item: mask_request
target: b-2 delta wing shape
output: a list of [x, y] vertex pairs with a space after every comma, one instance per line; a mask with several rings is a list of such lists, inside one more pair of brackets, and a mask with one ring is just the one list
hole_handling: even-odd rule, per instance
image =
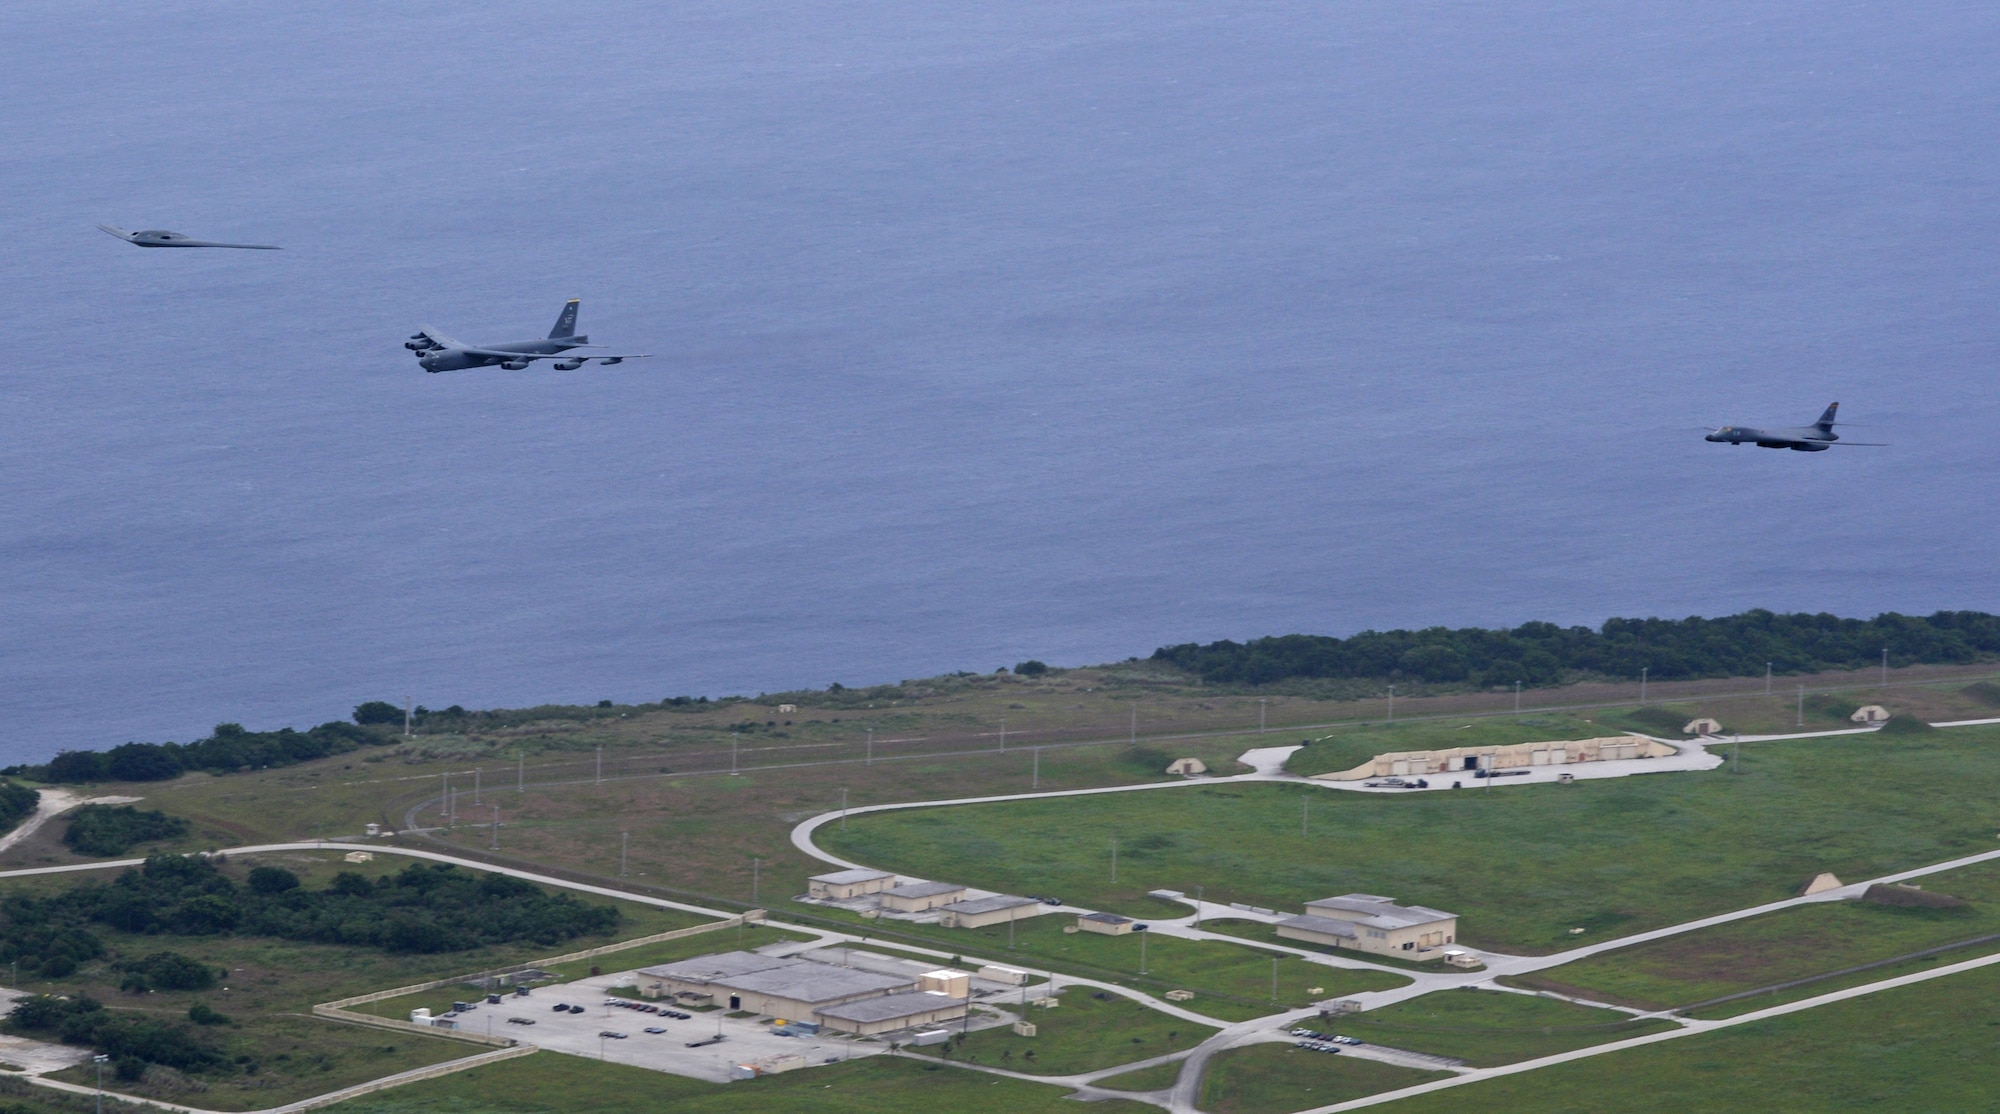
[[1885, 447], [1885, 443], [1873, 443], [1844, 441], [1834, 432], [1835, 418], [1839, 403], [1829, 405], [1817, 421], [1812, 426], [1763, 429], [1754, 427], [1728, 426], [1713, 430], [1705, 437], [1706, 441], [1736, 445], [1751, 443], [1760, 447], [1807, 452], [1821, 452], [1835, 445], [1871, 447]]
[[403, 345], [417, 357], [420, 367], [431, 373], [495, 366], [508, 370], [524, 370], [537, 360], [553, 360], [557, 370], [575, 370], [594, 360], [606, 365], [615, 365], [627, 359], [649, 358], [651, 354], [580, 353], [575, 349], [604, 347], [589, 344], [587, 336], [575, 334], [575, 324], [580, 301], [574, 298], [566, 303], [548, 337], [541, 339], [468, 346], [426, 326]]
[[180, 233], [161, 230], [147, 230], [132, 232], [100, 223], [99, 228], [109, 234], [140, 247], [156, 248], [165, 247], [240, 249], [249, 250], [282, 250], [280, 246], [195, 240]]

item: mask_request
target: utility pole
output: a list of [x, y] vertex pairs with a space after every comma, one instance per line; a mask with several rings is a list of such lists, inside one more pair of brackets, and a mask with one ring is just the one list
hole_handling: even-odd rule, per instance
[[497, 802], [492, 806], [492, 818], [490, 832], [490, 842], [489, 849], [498, 851], [498, 831], [499, 825], [498, 806]]
[[1773, 683], [1773, 663], [1767, 661], [1766, 692], [1767, 697], [1773, 695], [1772, 681]]
[[753, 856], [753, 885], [752, 902], [753, 906], [758, 904], [759, 898], [761, 859]]
[[1203, 887], [1198, 884], [1197, 889], [1196, 916], [1195, 919], [1195, 928], [1199, 930], [1201, 925], [1203, 898]]
[[595, 749], [595, 778], [596, 784], [602, 785], [602, 746], [598, 745]]
[[1147, 973], [1147, 937], [1151, 934], [1142, 930], [1139, 934], [1141, 938], [1141, 953], [1140, 974], [1144, 977]]
[[1394, 720], [1394, 711], [1395, 685], [1391, 683], [1388, 687], [1388, 722], [1393, 724]]
[[450, 803], [449, 773], [445, 772], [441, 775], [442, 783], [440, 803], [441, 823], [449, 827]]
[[525, 789], [524, 751], [517, 751], [517, 793], [524, 793]]
[[1888, 681], [1888, 658], [1889, 652], [1887, 646], [1882, 649], [1882, 686], [1886, 688]]
[[455, 831], [456, 817], [456, 804], [457, 798], [460, 794], [460, 790], [452, 790], [449, 811], [449, 827]]
[[102, 1106], [103, 1090], [102, 1077], [104, 1066], [111, 1058], [106, 1054], [97, 1054], [92, 1057], [97, 1073], [97, 1089], [96, 1106], [97, 1114], [102, 1114]]
[[1309, 821], [1310, 799], [1302, 800], [1302, 838], [1309, 837]]
[[1006, 730], [1006, 717], [1002, 716], [1000, 720], [999, 741], [999, 753], [1005, 754]]
[[403, 735], [411, 738], [413, 723], [412, 698], [406, 694], [405, 715], [405, 727]]
[[1114, 885], [1116, 882], [1117, 854], [1117, 839], [1114, 835], [1111, 839], [1111, 873], [1110, 880]]
[[738, 773], [738, 755], [739, 739], [732, 735], [731, 746], [731, 775], [735, 777]]
[[474, 806], [477, 807], [481, 804], [481, 784], [482, 768], [475, 766], [475, 783]]
[[1259, 734], [1266, 733], [1267, 709], [1267, 698], [1259, 698]]
[[1035, 746], [1032, 751], [1032, 756], [1031, 790], [1038, 790], [1039, 776], [1039, 754], [1040, 746]]
[[848, 791], [846, 787], [842, 787], [841, 792], [841, 800], [842, 798], [840, 824], [842, 831], [846, 830], [846, 825], [848, 806]]
[[1641, 698], [1640, 703], [1643, 707], [1647, 701], [1647, 682], [1649, 671], [1649, 666], [1647, 667], [1642, 667], [1642, 675]]
[[1138, 706], [1137, 702], [1133, 702], [1131, 709], [1131, 723], [1129, 740], [1131, 744], [1136, 744], [1136, 725]]
[[1797, 709], [1797, 726], [1804, 727], [1803, 716], [1803, 705], [1804, 687], [1802, 683], [1798, 686]]
[[621, 843], [619, 877], [626, 877], [627, 869], [629, 842], [629, 832], [621, 830]]
[[873, 728], [868, 728], [867, 733], [865, 759], [865, 765], [872, 766], [872, 744]]
[[1278, 967], [1279, 959], [1275, 955], [1272, 959], [1272, 980], [1271, 999], [1274, 1003], [1277, 999]]

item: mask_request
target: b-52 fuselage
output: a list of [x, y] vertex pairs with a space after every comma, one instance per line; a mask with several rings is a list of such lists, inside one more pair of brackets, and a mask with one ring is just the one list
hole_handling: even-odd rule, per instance
[[1812, 426], [1766, 429], [1738, 426], [1729, 426], [1716, 429], [1705, 437], [1706, 441], [1733, 444], [1751, 443], [1760, 447], [1807, 452], [1824, 451], [1836, 444], [1880, 447], [1878, 443], [1843, 442], [1833, 430], [1838, 406], [1837, 402], [1829, 405], [1817, 421]]
[[496, 366], [509, 370], [525, 370], [536, 360], [553, 359], [557, 370], [576, 370], [593, 359], [607, 365], [615, 365], [626, 359], [645, 358], [651, 354], [577, 354], [574, 349], [602, 347], [588, 344], [588, 336], [575, 334], [575, 324], [580, 301], [572, 298], [563, 308], [554, 327], [546, 338], [484, 345], [467, 345], [426, 327], [403, 345], [416, 355], [422, 368], [431, 373]]

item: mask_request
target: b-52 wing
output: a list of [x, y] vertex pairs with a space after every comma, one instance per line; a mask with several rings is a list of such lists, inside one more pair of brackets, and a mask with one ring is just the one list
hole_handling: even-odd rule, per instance
[[469, 355], [519, 360], [589, 360], [612, 361], [641, 358], [648, 358], [653, 354], [611, 354], [587, 353], [572, 349], [561, 352], [546, 353], [519, 352], [458, 345], [445, 341], [448, 346]]

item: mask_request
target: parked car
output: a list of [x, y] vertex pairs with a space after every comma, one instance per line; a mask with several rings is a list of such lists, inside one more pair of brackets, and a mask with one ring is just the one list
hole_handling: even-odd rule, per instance
[[644, 1031], [645, 1033], [657, 1035], [667, 1033], [666, 1029], [659, 1027], [647, 1027]]

